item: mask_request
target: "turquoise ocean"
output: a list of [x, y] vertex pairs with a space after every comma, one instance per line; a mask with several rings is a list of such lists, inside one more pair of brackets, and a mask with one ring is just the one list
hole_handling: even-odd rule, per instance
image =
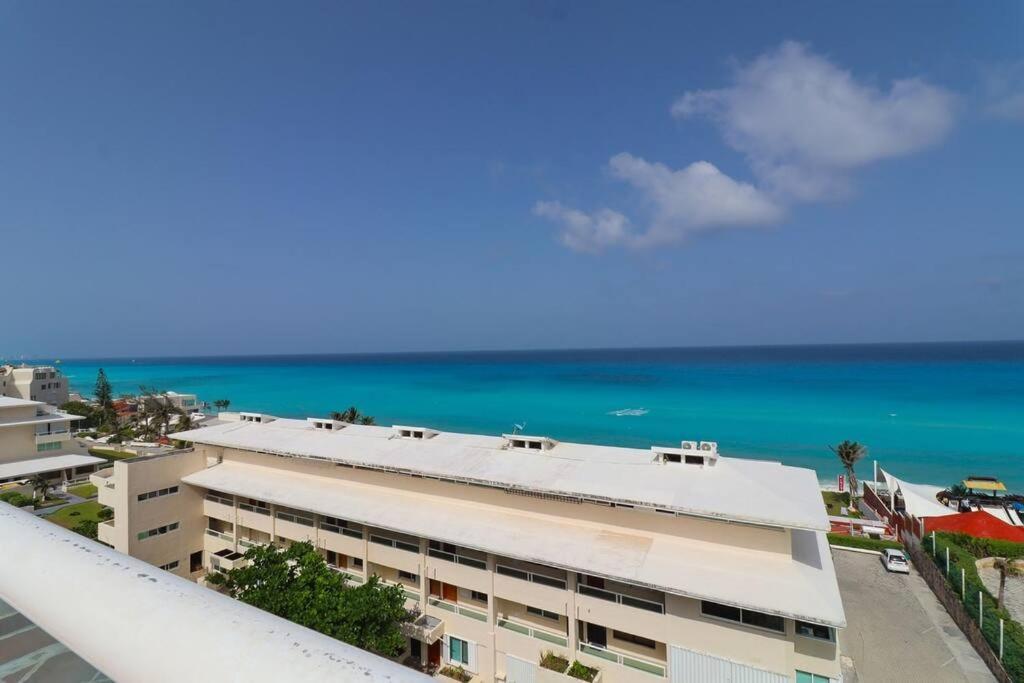
[[846, 438], [866, 444], [870, 453], [859, 470], [860, 477], [871, 476], [873, 459], [900, 477], [913, 481], [947, 485], [971, 474], [999, 476], [1018, 492], [1024, 490], [1024, 342], [661, 349], [130, 359], [61, 360], [73, 390], [90, 395], [98, 368], [104, 367], [117, 392], [137, 392], [140, 385], [198, 394], [201, 400], [230, 399], [230, 408], [294, 417], [319, 416], [354, 405], [383, 424], [412, 424], [451, 430], [494, 434], [510, 432], [515, 424], [525, 424], [525, 432], [559, 439], [646, 448], [691, 439], [716, 440], [725, 455], [771, 459], [815, 469], [823, 482], [833, 481], [840, 470], [828, 446]]

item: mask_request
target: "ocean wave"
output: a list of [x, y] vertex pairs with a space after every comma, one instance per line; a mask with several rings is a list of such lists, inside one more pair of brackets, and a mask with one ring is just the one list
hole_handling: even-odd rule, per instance
[[617, 416], [642, 416], [648, 414], [649, 410], [644, 408], [625, 408], [627, 409], [614, 410], [607, 413], [608, 415]]

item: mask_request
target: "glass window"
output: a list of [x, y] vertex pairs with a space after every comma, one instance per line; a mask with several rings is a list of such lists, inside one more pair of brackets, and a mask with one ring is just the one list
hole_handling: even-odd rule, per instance
[[833, 631], [830, 627], [796, 620], [795, 625], [797, 635], [830, 641], [833, 640]]
[[702, 601], [702, 613], [706, 615], [730, 620], [740, 622], [742, 609], [708, 601]]
[[468, 649], [466, 641], [455, 637], [449, 637], [449, 651], [450, 649], [449, 659], [454, 662], [463, 664], [464, 665], [468, 664]]
[[831, 679], [825, 676], [817, 675], [812, 673], [796, 670], [796, 679], [797, 683], [831, 683]]
[[779, 632], [785, 632], [785, 623], [784, 618], [774, 615], [770, 615], [754, 611], [742, 610], [742, 623]]

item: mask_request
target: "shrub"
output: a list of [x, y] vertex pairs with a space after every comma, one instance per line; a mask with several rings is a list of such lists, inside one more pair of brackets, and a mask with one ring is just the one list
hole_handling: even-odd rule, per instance
[[879, 540], [862, 537], [858, 537], [829, 533], [827, 535], [830, 545], [877, 551], [881, 551], [888, 548], [898, 549], [902, 549], [903, 545], [899, 542], [886, 540]]
[[114, 510], [108, 507], [104, 507], [97, 513], [97, 517], [101, 520], [108, 520], [114, 518]]
[[573, 662], [566, 674], [575, 678], [586, 681], [593, 681], [597, 675], [598, 669], [586, 666], [577, 660]]
[[465, 671], [461, 666], [448, 666], [441, 669], [439, 673], [450, 678], [466, 683], [473, 677]]
[[[999, 634], [999, 619], [1004, 620], [1004, 650], [1003, 665], [1014, 681], [1024, 681], [1024, 626], [1017, 622], [1004, 610], [997, 610], [995, 598], [986, 588], [980, 578], [975, 561], [978, 557], [989, 557], [998, 552], [1005, 552], [1004, 557], [1019, 557], [1024, 548], [1024, 544], [998, 540], [972, 537], [961, 534], [937, 533], [934, 553], [930, 534], [922, 543], [923, 550], [945, 574], [946, 565], [945, 554], [948, 546], [950, 561], [950, 572], [946, 580], [952, 590], [959, 595], [966, 589], [967, 598], [963, 603], [969, 615], [977, 623], [979, 619], [978, 595], [981, 594], [984, 607], [983, 634], [994, 651], [998, 652]], [[965, 586], [961, 585], [961, 567], [963, 572]]]
[[98, 531], [98, 523], [94, 520], [83, 520], [73, 527], [72, 531], [91, 539], [96, 540]]
[[569, 665], [569, 660], [562, 656], [547, 650], [542, 656], [540, 660], [540, 666], [547, 669], [555, 671], [559, 673], [564, 673]]
[[15, 507], [23, 507], [33, 503], [32, 498], [24, 495], [16, 491], [11, 491], [0, 494], [0, 500], [9, 504]]

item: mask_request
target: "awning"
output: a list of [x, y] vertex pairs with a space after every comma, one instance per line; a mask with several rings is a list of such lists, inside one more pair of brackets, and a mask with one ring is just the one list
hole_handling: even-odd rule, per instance
[[1001, 482], [993, 478], [968, 478], [962, 482], [965, 487], [969, 489], [991, 491], [1007, 491], [1006, 486]]
[[943, 531], [955, 533], [964, 533], [971, 536], [1006, 540], [1017, 542], [1024, 542], [1024, 527], [1015, 527], [999, 519], [986, 511], [982, 510], [941, 517], [923, 519], [925, 534], [935, 531]]
[[956, 510], [951, 509], [939, 503], [935, 496], [944, 488], [936, 486], [921, 484], [913, 484], [899, 479], [880, 468], [886, 482], [887, 487], [890, 491], [900, 493], [902, 496], [907, 514], [917, 518], [928, 517], [934, 517], [957, 514]]
[[315, 513], [555, 567], [589, 573], [699, 599], [706, 599], [797, 619], [839, 627], [846, 624], [831, 555], [823, 532], [792, 530], [793, 557], [712, 543], [623, 529], [490, 505], [472, 504], [438, 496], [229, 461], [183, 477], [184, 483]]

